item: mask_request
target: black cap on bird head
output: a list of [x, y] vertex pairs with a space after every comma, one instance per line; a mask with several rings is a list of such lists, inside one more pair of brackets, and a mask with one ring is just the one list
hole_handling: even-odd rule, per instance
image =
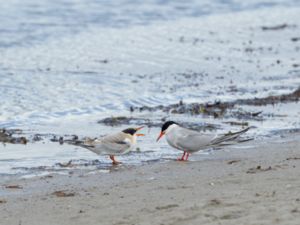
[[133, 135], [138, 131], [136, 129], [132, 128], [128, 128], [124, 130], [121, 132], [128, 134]]
[[[143, 125], [142, 127], [134, 128], [128, 128], [122, 131], [124, 133], [128, 134], [133, 135], [138, 131], [144, 127]], [[143, 135], [138, 135], [141, 136]]]
[[161, 131], [163, 132], [167, 130], [169, 126], [173, 125], [174, 124], [178, 124], [176, 122], [172, 121], [169, 121], [165, 122], [162, 126]]
[[162, 125], [161, 132], [158, 137], [156, 141], [160, 141], [159, 140], [165, 133], [169, 126], [173, 125], [174, 124], [178, 124], [176, 122], [172, 121], [168, 121], [166, 122]]

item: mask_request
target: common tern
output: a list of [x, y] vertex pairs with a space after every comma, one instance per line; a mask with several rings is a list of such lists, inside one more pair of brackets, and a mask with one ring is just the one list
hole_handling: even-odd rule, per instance
[[92, 140], [91, 139], [87, 140], [83, 143], [79, 144], [79, 146], [83, 147], [99, 155], [109, 155], [110, 158], [115, 165], [120, 163], [115, 158], [116, 155], [120, 155], [125, 154], [132, 150], [133, 146], [136, 144], [137, 140], [137, 136], [144, 136], [144, 134], [138, 133], [136, 132], [143, 128], [143, 125], [142, 127], [134, 128], [128, 128], [120, 132], [104, 136], [104, 137], [99, 138]]
[[168, 144], [175, 148], [184, 152], [181, 158], [177, 159], [180, 161], [184, 161], [188, 159], [190, 153], [192, 153], [212, 147], [219, 147], [223, 145], [232, 144], [228, 142], [235, 140], [242, 134], [248, 131], [250, 127], [237, 132], [230, 132], [226, 134], [220, 135], [205, 134], [192, 130], [182, 127], [178, 123], [171, 121], [166, 121], [162, 126], [160, 135], [158, 136], [157, 141], [163, 136], [165, 135], [167, 140]]

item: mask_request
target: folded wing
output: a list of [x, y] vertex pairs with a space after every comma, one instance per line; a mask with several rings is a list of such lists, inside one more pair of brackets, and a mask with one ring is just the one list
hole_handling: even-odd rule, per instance
[[117, 155], [126, 153], [131, 147], [131, 143], [130, 141], [123, 133], [119, 132], [119, 133], [108, 135], [102, 138], [93, 140], [92, 141], [88, 141], [82, 144], [80, 144], [80, 146], [88, 149], [97, 154], [106, 154]]
[[[197, 151], [209, 148], [210, 147], [218, 147], [224, 145], [233, 144], [239, 142], [238, 138], [242, 134], [248, 131], [251, 128], [247, 128], [238, 132], [229, 132], [229, 133], [218, 136], [217, 136], [210, 134], [205, 134], [201, 133], [191, 130], [183, 128], [179, 128], [176, 132], [178, 132], [175, 136], [174, 140], [172, 141], [173, 143], [173, 147], [183, 150], [192, 151]], [[245, 141], [244, 139], [240, 142]]]
[[194, 151], [198, 151], [206, 148], [210, 145], [211, 141], [215, 136], [210, 134], [205, 134], [201, 133], [191, 130], [183, 128], [181, 128], [176, 131], [177, 133], [178, 134], [174, 135], [174, 139], [172, 142], [177, 146], [172, 146], [174, 147], [183, 150]]

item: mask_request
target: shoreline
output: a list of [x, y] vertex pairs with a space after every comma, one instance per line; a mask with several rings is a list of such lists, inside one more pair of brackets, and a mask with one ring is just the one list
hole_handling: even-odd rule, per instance
[[182, 162], [172, 161], [155, 163], [139, 166], [125, 166], [115, 167], [108, 173], [87, 174], [78, 172], [65, 176], [54, 174], [43, 177], [37, 177], [29, 179], [18, 179], [7, 181], [1, 181], [0, 206], [1, 224], [126, 224], [230, 224], [234, 222], [238, 224], [299, 224], [300, 202], [299, 186], [300, 148], [299, 132], [280, 139], [256, 140], [251, 143], [251, 147], [245, 143], [245, 148], [226, 147], [222, 150], [214, 151], [210, 159], [201, 159], [203, 155], [192, 155], [190, 162]]

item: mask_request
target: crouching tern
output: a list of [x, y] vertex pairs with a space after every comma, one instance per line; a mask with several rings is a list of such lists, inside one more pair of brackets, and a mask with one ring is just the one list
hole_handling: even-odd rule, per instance
[[103, 137], [92, 140], [91, 139], [87, 140], [83, 143], [77, 144], [80, 146], [90, 150], [91, 151], [99, 155], [109, 155], [110, 159], [111, 159], [113, 164], [115, 165], [120, 163], [115, 158], [116, 155], [121, 155], [130, 152], [137, 141], [137, 136], [144, 136], [144, 134], [138, 133], [136, 132], [143, 128], [143, 125], [142, 127], [134, 128], [128, 128], [120, 132], [114, 134], [110, 134]]
[[[177, 149], [183, 151], [183, 156], [177, 160], [183, 161], [187, 160], [190, 154], [198, 151], [207, 149], [213, 147], [218, 147], [239, 142], [237, 139], [240, 135], [248, 131], [250, 127], [237, 132], [230, 132], [226, 134], [220, 135], [204, 134], [196, 131], [181, 127], [180, 125], [175, 122], [171, 121], [167, 121], [162, 125], [161, 132], [157, 139], [157, 142], [163, 136], [165, 135], [167, 140], [168, 144]], [[247, 140], [242, 140], [245, 141]]]

